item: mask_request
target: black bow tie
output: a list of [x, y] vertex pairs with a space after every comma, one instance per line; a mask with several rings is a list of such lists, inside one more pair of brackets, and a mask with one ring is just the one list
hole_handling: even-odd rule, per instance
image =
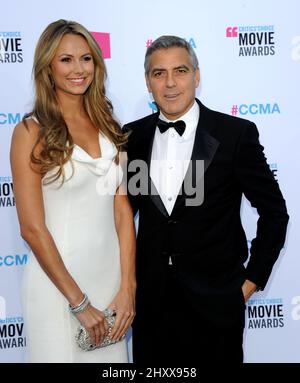
[[157, 125], [161, 133], [162, 133], [166, 132], [169, 128], [173, 127], [177, 132], [180, 136], [182, 136], [185, 130], [186, 125], [184, 121], [183, 120], [179, 120], [175, 122], [166, 122], [162, 120], [159, 119]]

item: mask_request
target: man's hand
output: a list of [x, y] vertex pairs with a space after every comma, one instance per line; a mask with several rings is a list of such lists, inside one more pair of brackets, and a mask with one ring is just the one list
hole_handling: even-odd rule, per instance
[[242, 286], [242, 290], [244, 295], [245, 302], [249, 301], [248, 300], [251, 296], [256, 290], [257, 289], [257, 285], [249, 280], [247, 279], [246, 279]]

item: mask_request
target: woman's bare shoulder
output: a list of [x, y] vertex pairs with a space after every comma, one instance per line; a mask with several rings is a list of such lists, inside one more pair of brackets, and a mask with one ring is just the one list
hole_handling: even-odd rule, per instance
[[27, 118], [27, 119], [20, 122], [15, 126], [13, 133], [13, 138], [22, 138], [26, 140], [36, 140], [40, 132], [40, 125], [37, 121], [32, 118]]

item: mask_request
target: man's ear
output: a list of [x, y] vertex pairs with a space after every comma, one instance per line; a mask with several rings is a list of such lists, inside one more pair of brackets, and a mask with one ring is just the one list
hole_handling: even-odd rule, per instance
[[199, 67], [198, 67], [195, 72], [195, 88], [197, 88], [199, 86], [200, 82], [200, 72]]
[[149, 78], [147, 74], [145, 74], [145, 78], [146, 84], [147, 87], [149, 92], [152, 93], [151, 86], [150, 85]]

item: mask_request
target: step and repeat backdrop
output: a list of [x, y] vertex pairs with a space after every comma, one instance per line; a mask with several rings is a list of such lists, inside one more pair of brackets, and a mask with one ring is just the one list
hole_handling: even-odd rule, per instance
[[[195, 50], [200, 62], [201, 82], [197, 95], [207, 107], [235, 116], [249, 119], [257, 124], [270, 168], [278, 181], [287, 202], [290, 218], [287, 241], [265, 290], [252, 296], [246, 308], [245, 351], [245, 362], [253, 363], [268, 362], [300, 362], [300, 276], [299, 231], [300, 227], [299, 186], [300, 163], [299, 158], [300, 124], [300, 0], [275, 1], [271, 0], [229, 0], [225, 2], [216, 0], [152, 0], [147, 2], [136, 0], [84, 0], [55, 0], [40, 3], [34, 0], [1, 2], [0, 45], [0, 272], [0, 362], [23, 362], [26, 352], [26, 340], [25, 325], [19, 298], [22, 273], [28, 260], [29, 248], [20, 236], [16, 212], [9, 159], [10, 142], [14, 127], [31, 108], [33, 97], [33, 87], [31, 75], [34, 50], [38, 37], [49, 23], [61, 18], [78, 21], [88, 28], [94, 35], [102, 48], [108, 72], [107, 88], [108, 96], [113, 102], [115, 113], [122, 124], [156, 111], [153, 100], [145, 87], [143, 65], [145, 51], [155, 38], [163, 34], [175, 34], [188, 40]], [[245, 199], [242, 208], [242, 216], [249, 243], [255, 235], [257, 215]], [[131, 340], [129, 336], [128, 347], [131, 353]]]

